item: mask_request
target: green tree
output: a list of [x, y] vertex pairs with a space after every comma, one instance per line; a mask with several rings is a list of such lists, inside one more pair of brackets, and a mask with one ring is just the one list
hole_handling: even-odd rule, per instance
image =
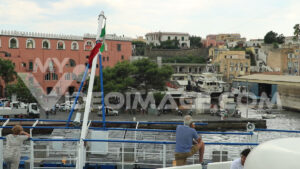
[[[123, 92], [125, 91], [135, 83], [135, 80], [132, 75], [136, 72], [136, 68], [131, 64], [127, 61], [123, 61], [125, 62], [120, 62], [116, 64], [113, 68], [106, 67], [103, 71], [103, 76], [104, 92], [105, 94], [111, 92]], [[100, 90], [101, 85], [100, 84], [100, 80], [99, 76], [96, 76], [94, 82], [94, 86], [93, 90], [98, 92], [102, 90]], [[85, 91], [87, 89], [88, 83], [86, 83], [85, 87]]]
[[203, 57], [199, 56], [195, 56], [190, 55], [190, 56], [181, 57], [183, 56], [168, 57], [162, 59], [163, 63], [206, 63], [206, 59]]
[[265, 35], [264, 39], [264, 43], [269, 44], [273, 44], [274, 42], [280, 44], [284, 43], [285, 39], [284, 35], [282, 34], [278, 35], [278, 34], [272, 31], [270, 31]]
[[9, 60], [1, 59], [0, 57], [0, 76], [1, 78], [5, 83], [6, 84], [13, 81], [14, 79], [15, 81], [16, 73], [14, 69], [15, 67], [11, 61]]
[[264, 43], [269, 44], [273, 44], [271, 43], [276, 42], [276, 38], [278, 34], [272, 31], [271, 31], [267, 33], [264, 38]]
[[146, 93], [147, 93], [149, 89], [156, 89], [160, 90], [164, 89], [165, 83], [171, 76], [173, 72], [173, 69], [169, 66], [162, 66], [160, 69], [157, 64], [148, 59], [142, 59], [134, 62], [133, 63], [137, 70], [134, 76], [136, 80], [135, 86], [136, 88], [145, 89]]
[[25, 84], [19, 76], [17, 76], [17, 82], [13, 84], [8, 84], [6, 87], [6, 95], [10, 97], [14, 94], [16, 94], [19, 101], [24, 101], [22, 102], [30, 103], [37, 102], [35, 98]]
[[[157, 64], [153, 62], [148, 59], [141, 59], [131, 63], [127, 61], [117, 63], [113, 68], [104, 68], [103, 73], [104, 93], [106, 94], [110, 92], [124, 92], [131, 88], [144, 89], [147, 93], [149, 89], [156, 89], [160, 90], [164, 89], [165, 84], [167, 80], [171, 77], [173, 69], [169, 66], [162, 66], [160, 69]], [[94, 86], [93, 90], [100, 92], [100, 81], [99, 76], [95, 77]], [[88, 87], [88, 82], [87, 80], [83, 90], [86, 91]]]
[[295, 24], [294, 28], [293, 26], [294, 32], [294, 40], [298, 40], [299, 39], [300, 29], [300, 25], [299, 24]]
[[188, 39], [190, 39], [190, 47], [193, 48], [201, 48], [203, 45], [201, 41], [201, 37], [197, 36], [192, 36]]
[[174, 39], [175, 40], [170, 40], [162, 41], [160, 42], [160, 46], [157, 48], [166, 49], [179, 49], [179, 41]]
[[285, 42], [285, 38], [283, 34], [281, 34], [277, 37], [276, 42], [279, 44], [283, 44]]

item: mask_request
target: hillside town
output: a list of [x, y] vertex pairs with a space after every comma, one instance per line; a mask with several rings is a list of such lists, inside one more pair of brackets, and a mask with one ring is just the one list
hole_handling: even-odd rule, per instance
[[[281, 106], [289, 109], [300, 110], [297, 90], [299, 79], [299, 56], [300, 42], [297, 32], [299, 25], [295, 24], [295, 35], [285, 37], [272, 31], [268, 32], [262, 39], [248, 39], [237, 33], [218, 34], [208, 35], [204, 38], [181, 32], [153, 32], [135, 38], [110, 34], [106, 36], [105, 47], [102, 58], [103, 69], [113, 69], [117, 64], [122, 62], [131, 63], [146, 59], [156, 64], [160, 67], [170, 67], [170, 74], [166, 78], [162, 78], [160, 86], [146, 85], [150, 89], [168, 92], [175, 96], [184, 92], [196, 92], [205, 93], [213, 97], [218, 96], [225, 92], [234, 92], [235, 97], [244, 89], [258, 97], [265, 93], [269, 99], [279, 96]], [[10, 60], [14, 70], [17, 74], [27, 73], [26, 81], [34, 88], [41, 88], [45, 95], [59, 96], [68, 94], [71, 98], [78, 91], [84, 68], [78, 69], [78, 65], [87, 66], [89, 54], [96, 44], [94, 34], [85, 34], [81, 36], [51, 34], [34, 32], [7, 31], [3, 30], [0, 35], [1, 61]], [[14, 84], [21, 85], [4, 71], [2, 75], [0, 90], [0, 97], [17, 100], [28, 102], [32, 96], [24, 96], [22, 92], [13, 90]], [[135, 81], [135, 84], [126, 83], [121, 91], [145, 90], [138, 83], [147, 83]], [[96, 73], [99, 77], [99, 67], [97, 63]], [[119, 91], [113, 88], [105, 91]], [[277, 99], [273, 99], [273, 103], [277, 105]], [[63, 109], [70, 109], [70, 105]], [[213, 105], [213, 100], [208, 102]], [[29, 91], [26, 95], [31, 95]]]

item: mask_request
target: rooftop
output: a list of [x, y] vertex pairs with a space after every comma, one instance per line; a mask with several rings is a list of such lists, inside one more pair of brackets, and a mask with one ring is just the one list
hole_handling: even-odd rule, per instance
[[[87, 33], [82, 36], [73, 35], [59, 34], [46, 33], [34, 32], [13, 31], [8, 30], [2, 30], [0, 33], [0, 35], [9, 36], [25, 37], [42, 38], [55, 39], [74, 40], [82, 40], [85, 38], [89, 38], [94, 39], [96, 38], [96, 34], [91, 34]], [[122, 36], [118, 36], [115, 34], [107, 34], [105, 37], [105, 39], [110, 40], [129, 41], [133, 40], [132, 39], [128, 37]]]
[[239, 77], [233, 80], [235, 81], [243, 81], [256, 82], [272, 84], [281, 84], [294, 83], [294, 85], [300, 86], [300, 76], [282, 75], [273, 75], [257, 74], [254, 74], [245, 76]]
[[168, 35], [184, 35], [189, 36], [189, 34], [185, 32], [149, 32], [151, 33], [147, 33], [146, 36], [151, 35], [157, 34]]

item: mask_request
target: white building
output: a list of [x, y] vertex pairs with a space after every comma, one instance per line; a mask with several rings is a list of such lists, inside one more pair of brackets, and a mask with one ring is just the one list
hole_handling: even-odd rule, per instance
[[188, 33], [172, 32], [150, 32], [152, 33], [148, 33], [145, 35], [147, 43], [148, 44], [152, 43], [153, 44], [156, 46], [159, 46], [160, 44], [160, 42], [170, 40], [178, 40], [181, 48], [190, 48], [190, 44], [189, 35]]
[[299, 45], [300, 43], [300, 39], [299, 38], [297, 39], [293, 36], [288, 36], [286, 37], [285, 38], [285, 43], [283, 44], [288, 45]]
[[248, 41], [246, 41], [246, 46], [249, 47], [261, 46], [264, 42], [264, 40], [262, 39], [252, 39]]

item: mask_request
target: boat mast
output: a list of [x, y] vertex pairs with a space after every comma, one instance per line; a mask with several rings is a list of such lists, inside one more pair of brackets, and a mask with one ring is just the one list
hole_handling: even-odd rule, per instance
[[[82, 141], [86, 138], [88, 131], [88, 119], [90, 111], [91, 105], [92, 94], [94, 82], [95, 74], [96, 70], [96, 66], [98, 58], [99, 57], [95, 56], [92, 63], [91, 73], [89, 81], [89, 85], [88, 87], [86, 103], [85, 108], [83, 120], [81, 132], [80, 141], [78, 149], [78, 156], [79, 160], [77, 160], [76, 168], [78, 169], [82, 169], [83, 168], [85, 164], [84, 165], [85, 154], [84, 141]], [[104, 19], [104, 13], [102, 10], [98, 18], [98, 26], [96, 39], [96, 43], [100, 43], [100, 36], [103, 23]]]

